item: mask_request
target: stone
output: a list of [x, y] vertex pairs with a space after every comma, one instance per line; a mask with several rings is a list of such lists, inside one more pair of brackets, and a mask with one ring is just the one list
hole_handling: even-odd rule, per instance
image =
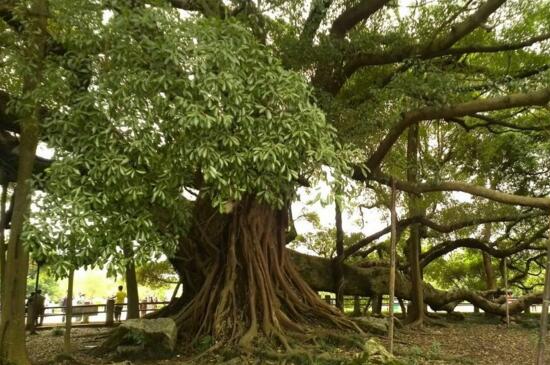
[[369, 316], [364, 317], [357, 317], [352, 319], [358, 324], [358, 326], [367, 331], [374, 334], [383, 335], [387, 335], [388, 331], [388, 318], [380, 318]]
[[377, 341], [372, 338], [367, 341], [365, 345], [365, 349], [361, 356], [356, 363], [363, 365], [402, 365], [404, 364], [393, 355], [387, 351], [385, 347]]
[[173, 355], [176, 347], [177, 337], [177, 328], [175, 322], [169, 318], [160, 318], [156, 319], [133, 319], [123, 322], [120, 326], [113, 330], [111, 334], [103, 344], [98, 349], [98, 353], [112, 353], [116, 357], [139, 359], [145, 358], [150, 359], [158, 359], [167, 358]]

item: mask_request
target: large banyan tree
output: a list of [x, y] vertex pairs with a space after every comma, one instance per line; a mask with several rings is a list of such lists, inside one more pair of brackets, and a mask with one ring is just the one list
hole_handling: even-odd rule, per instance
[[[263, 1], [173, 0], [169, 1], [52, 2], [47, 17], [47, 40], [39, 39], [44, 51], [42, 88], [31, 96], [42, 103], [34, 114], [42, 127], [41, 139], [56, 151], [40, 203], [47, 216], [35, 218], [26, 235], [31, 241], [45, 232], [55, 241], [64, 230], [50, 223], [60, 214], [71, 233], [80, 232], [102, 246], [106, 257], [129, 259], [120, 246], [131, 242], [132, 258], [138, 262], [165, 251], [184, 285], [184, 296], [161, 314], [174, 316], [184, 334], [196, 339], [205, 334], [247, 347], [258, 333], [287, 342], [283, 333], [303, 333], [312, 323], [343, 327], [353, 326], [334, 309], [322, 303], [310, 288], [357, 295], [382, 295], [387, 291], [387, 266], [372, 264], [369, 254], [383, 251], [388, 227], [343, 248], [340, 229], [336, 256], [331, 261], [295, 254], [284, 248], [288, 240], [289, 208], [299, 185], [312, 185], [329, 169], [341, 184], [334, 191], [345, 191], [343, 175], [362, 186], [371, 206], [386, 207], [389, 184], [406, 193], [401, 202], [408, 214], [397, 223], [403, 247], [396, 295], [412, 300], [411, 321], [422, 321], [425, 302], [439, 309], [459, 300], [468, 300], [486, 310], [501, 313], [505, 308], [486, 294], [465, 290], [442, 292], [422, 283], [423, 269], [432, 262], [459, 248], [482, 251], [488, 290], [496, 289], [493, 260], [516, 255], [516, 271], [528, 273], [532, 262], [540, 264], [545, 211], [550, 209], [548, 178], [548, 103], [550, 99], [548, 47], [550, 10], [544, 0], [424, 1], [359, 0]], [[3, 161], [12, 182], [21, 117], [29, 113], [22, 103], [21, 81], [28, 73], [18, 58], [20, 39], [32, 16], [22, 4], [9, 3], [0, 7], [6, 55], [1, 66], [0, 97]], [[535, 294], [518, 301], [511, 310], [518, 311], [541, 298]], [[468, 204], [454, 199], [454, 190], [478, 197]], [[42, 243], [33, 248], [46, 256], [49, 246]], [[77, 207], [75, 216], [68, 216], [66, 207]], [[345, 261], [368, 267], [348, 266]]]
[[[46, 191], [51, 194], [42, 201], [43, 223], [35, 226], [58, 239], [69, 231], [73, 236], [79, 231], [109, 245], [105, 252], [107, 259], [126, 241], [134, 241], [132, 257], [149, 259], [154, 242], [161, 242], [156, 250], [166, 249], [183, 280], [185, 300], [169, 313], [181, 327], [181, 334], [196, 340], [210, 335], [219, 343], [236, 343], [245, 348], [251, 348], [251, 341], [261, 334], [278, 339], [286, 346], [288, 333], [305, 333], [312, 323], [354, 328], [338, 311], [321, 300], [299, 275], [286, 251], [289, 204], [299, 181], [319, 175], [322, 164], [333, 166], [335, 175], [345, 167], [337, 155], [334, 130], [325, 120], [323, 113], [313, 104], [310, 89], [303, 77], [282, 67], [280, 61], [245, 28], [234, 21], [182, 19], [176, 9], [148, 8], [122, 8], [102, 25], [92, 47], [101, 47], [101, 53], [74, 59], [84, 67], [88, 90], [60, 92], [58, 110], [51, 110], [46, 122], [49, 144], [56, 149], [56, 161], [50, 168]], [[63, 202], [91, 214], [76, 215], [52, 225], [52, 212], [67, 215]]]

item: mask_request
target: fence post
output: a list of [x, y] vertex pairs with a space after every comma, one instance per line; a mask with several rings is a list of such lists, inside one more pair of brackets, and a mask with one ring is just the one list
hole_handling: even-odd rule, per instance
[[106, 323], [105, 321], [106, 326], [112, 326], [114, 323], [114, 309], [115, 303], [114, 299], [108, 299], [106, 305]]
[[327, 294], [326, 296], [325, 294], [324, 300], [325, 300], [327, 304], [331, 305], [331, 296]]

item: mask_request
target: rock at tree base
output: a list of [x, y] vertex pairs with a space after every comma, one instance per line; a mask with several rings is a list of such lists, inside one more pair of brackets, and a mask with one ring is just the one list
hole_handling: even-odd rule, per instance
[[161, 318], [157, 319], [133, 319], [123, 322], [120, 326], [115, 329], [107, 339], [96, 351], [101, 354], [113, 353], [115, 357], [157, 359], [170, 357], [173, 353], [175, 349], [177, 337], [177, 328], [175, 322], [169, 318]]
[[402, 365], [404, 364], [395, 357], [395, 356], [388, 352], [384, 346], [374, 339], [370, 338], [365, 345], [365, 349], [361, 356], [356, 363], [358, 365]]
[[361, 328], [373, 334], [383, 335], [387, 335], [388, 331], [388, 318], [380, 318], [369, 316], [365, 317], [359, 317], [353, 318], [353, 321], [357, 323]]

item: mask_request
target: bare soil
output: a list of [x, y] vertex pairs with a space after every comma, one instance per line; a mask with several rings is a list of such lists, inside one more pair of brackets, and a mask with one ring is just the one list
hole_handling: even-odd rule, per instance
[[[444, 326], [428, 326], [420, 328], [402, 328], [397, 331], [395, 352], [404, 363], [412, 365], [433, 364], [499, 365], [514, 365], [533, 364], [537, 338], [537, 316], [524, 316], [507, 329], [498, 319], [488, 318], [483, 315], [470, 315], [463, 322], [444, 322]], [[63, 336], [51, 330], [44, 330], [35, 335], [28, 336], [28, 351], [33, 365], [72, 363], [55, 357], [63, 351]], [[78, 364], [112, 364], [113, 360], [94, 357], [89, 350], [99, 344], [108, 330], [103, 328], [74, 328], [73, 333], [73, 356]], [[168, 360], [146, 361], [134, 361], [133, 364], [153, 365], [157, 364], [170, 365], [190, 364], [188, 356], [181, 354]], [[248, 358], [241, 358], [228, 363], [245, 364], [275, 364], [276, 362], [259, 361]], [[216, 364], [215, 357], [208, 357], [192, 363], [195, 364]], [[550, 341], [546, 338], [547, 358], [546, 363], [550, 364]], [[335, 352], [341, 350], [334, 348]], [[377, 338], [383, 342], [383, 338]]]

